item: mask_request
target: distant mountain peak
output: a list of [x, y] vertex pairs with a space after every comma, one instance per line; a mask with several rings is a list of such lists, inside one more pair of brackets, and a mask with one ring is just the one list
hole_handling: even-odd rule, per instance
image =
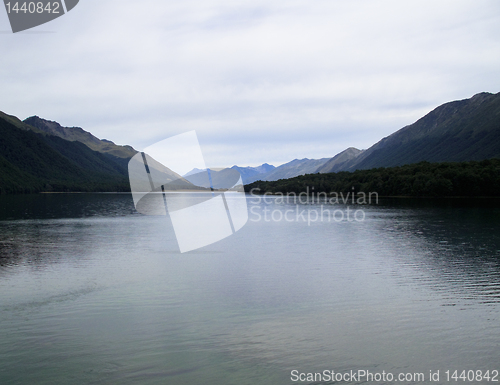
[[295, 176], [313, 173], [326, 162], [330, 159], [329, 158], [317, 159], [311, 159], [306, 158], [302, 159], [295, 159], [278, 167], [268, 165], [269, 167], [269, 171], [252, 175], [246, 179], [245, 184], [258, 180], [274, 181], [274, 180], [290, 178]]
[[204, 172], [206, 172], [207, 169], [203, 169], [193, 168], [192, 170], [183, 175], [183, 177], [185, 177], [198, 174]]
[[350, 147], [345, 150], [339, 153], [330, 159], [321, 166], [316, 171], [320, 173], [325, 173], [338, 171], [340, 169], [347, 163], [358, 157], [359, 155], [363, 153], [363, 150], [360, 150], [354, 147]]

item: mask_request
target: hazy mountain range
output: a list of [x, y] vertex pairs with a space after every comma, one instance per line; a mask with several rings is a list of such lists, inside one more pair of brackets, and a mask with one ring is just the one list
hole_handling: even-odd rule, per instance
[[[265, 163], [257, 167], [244, 167], [234, 166], [229, 169], [211, 171], [213, 186], [226, 185], [234, 180], [237, 170], [245, 184], [258, 180], [272, 181], [308, 174], [397, 166], [423, 161], [436, 162], [452, 162], [500, 158], [500, 94], [480, 93], [468, 99], [443, 104], [412, 124], [401, 129], [365, 150], [361, 150], [351, 147], [331, 158], [315, 159], [296, 159], [277, 167]], [[80, 127], [63, 127], [58, 123], [33, 116], [23, 121], [14, 116], [0, 112], [0, 193], [12, 193], [50, 191], [129, 191], [128, 172], [128, 161], [138, 152], [130, 146], [120, 146], [108, 140], [97, 138]], [[181, 185], [189, 187], [197, 183], [197, 170], [182, 177], [169, 170], [167, 165], [154, 170], [164, 174], [166, 179], [179, 181]], [[202, 186], [208, 183], [205, 177]]]

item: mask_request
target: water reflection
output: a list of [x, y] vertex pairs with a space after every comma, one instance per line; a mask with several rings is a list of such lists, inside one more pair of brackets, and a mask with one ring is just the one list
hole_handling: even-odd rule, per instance
[[92, 225], [87, 221], [81, 221], [77, 219], [123, 217], [137, 214], [130, 194], [38, 194], [34, 195], [13, 195], [0, 197], [0, 267], [10, 267], [21, 264], [30, 265], [34, 270], [50, 263], [55, 263], [61, 259], [71, 258], [75, 253], [81, 255], [88, 252], [88, 247], [93, 245], [84, 228]]
[[447, 290], [451, 296], [449, 304], [454, 305], [458, 302], [468, 303], [475, 300], [483, 303], [500, 302], [500, 200], [483, 200], [478, 201], [462, 200], [441, 201], [437, 200], [386, 200], [381, 202], [382, 213], [373, 213], [379, 220], [378, 230], [384, 239], [399, 250], [399, 255], [392, 256], [397, 259], [400, 266], [410, 268], [419, 273], [413, 279], [436, 290]]
[[107, 217], [132, 215], [137, 214], [134, 208], [131, 194], [122, 193], [110, 194], [105, 193], [99, 194], [84, 193], [80, 194], [64, 194], [55, 193], [51, 194], [15, 195], [0, 196], [0, 221], [7, 220], [65, 218], [83, 218], [93, 216]]

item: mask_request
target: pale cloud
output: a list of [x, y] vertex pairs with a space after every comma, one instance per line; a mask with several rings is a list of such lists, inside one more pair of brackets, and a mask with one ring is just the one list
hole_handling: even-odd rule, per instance
[[[56, 33], [0, 33], [2, 51], [0, 109], [24, 118], [34, 114], [68, 125], [79, 125], [100, 137], [132, 145], [139, 149], [172, 135], [195, 129], [211, 164], [220, 166], [236, 164], [281, 163], [297, 158], [330, 157], [350, 146], [367, 148], [381, 138], [414, 121], [438, 105], [451, 100], [465, 98], [482, 91], [500, 92], [500, 3], [495, 0], [465, 1], [274, 1], [191, 0], [180, 2], [149, 0], [139, 2], [128, 0], [82, 0], [72, 12], [50, 23], [36, 28], [33, 32], [52, 31]], [[8, 29], [4, 13], [0, 22]]]

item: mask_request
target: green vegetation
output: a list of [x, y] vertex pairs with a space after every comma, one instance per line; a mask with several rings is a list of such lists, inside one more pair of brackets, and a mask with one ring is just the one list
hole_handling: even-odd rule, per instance
[[0, 119], [0, 194], [25, 193], [33, 193], [45, 191], [66, 192], [95, 192], [118, 191], [130, 191], [125, 160], [91, 150], [82, 143], [66, 141], [60, 138], [41, 134], [26, 130], [13, 124], [10, 119], [4, 119]]
[[500, 159], [492, 159], [488, 160], [454, 163], [434, 163], [424, 162], [396, 167], [354, 171], [323, 174], [310, 174], [288, 179], [284, 179], [276, 181], [258, 181], [245, 186], [245, 191], [249, 192], [255, 188], [260, 188], [259, 193], [295, 193], [308, 192], [345, 193], [354, 191], [367, 193], [376, 192], [380, 196], [444, 197], [462, 196], [467, 197], [477, 197], [481, 196], [500, 197]]

